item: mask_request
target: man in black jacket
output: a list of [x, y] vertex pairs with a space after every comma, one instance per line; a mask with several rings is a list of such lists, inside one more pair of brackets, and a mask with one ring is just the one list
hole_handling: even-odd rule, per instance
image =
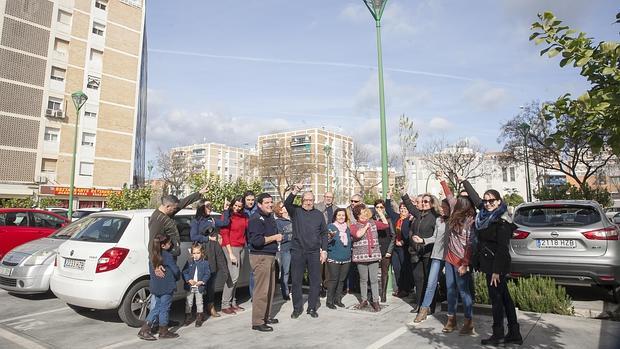
[[305, 192], [302, 196], [302, 207], [293, 204], [296, 196], [302, 188], [302, 183], [295, 185], [293, 190], [286, 199], [284, 204], [291, 219], [293, 230], [293, 239], [291, 253], [291, 265], [292, 287], [293, 304], [294, 310], [290, 317], [295, 318], [300, 316], [303, 310], [302, 283], [304, 272], [307, 266], [310, 284], [307, 313], [314, 318], [318, 317], [317, 308], [319, 300], [321, 279], [320, 266], [327, 258], [327, 230], [324, 217], [322, 212], [314, 208], [314, 195], [310, 192]]

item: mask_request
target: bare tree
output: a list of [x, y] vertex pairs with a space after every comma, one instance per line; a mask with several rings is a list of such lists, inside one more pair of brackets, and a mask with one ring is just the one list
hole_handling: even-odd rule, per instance
[[[357, 145], [353, 147], [352, 161], [343, 163], [344, 170], [350, 173], [354, 181], [360, 189], [358, 194], [359, 194], [363, 197], [375, 188], [382, 184], [382, 175], [380, 174], [376, 177], [376, 170], [371, 169], [372, 161], [369, 151], [362, 145]], [[397, 158], [396, 154], [388, 154], [388, 168], [392, 167]]]
[[170, 194], [177, 195], [181, 194], [184, 185], [187, 181], [191, 173], [190, 170], [188, 161], [184, 153], [171, 151], [165, 152], [160, 149], [158, 152], [157, 161], [157, 169], [165, 184], [165, 187], [169, 189]]
[[285, 193], [295, 184], [307, 178], [309, 173], [313, 173], [316, 167], [312, 158], [309, 152], [304, 151], [304, 148], [298, 147], [294, 149], [287, 144], [281, 146], [263, 147], [260, 157], [260, 175], [262, 180], [274, 187], [281, 201], [285, 199]]
[[403, 178], [404, 177], [406, 181], [407, 171], [407, 160], [409, 156], [414, 153], [416, 148], [418, 136], [418, 131], [415, 129], [413, 121], [408, 118], [405, 114], [402, 114], [399, 119], [399, 135], [400, 157]]
[[[587, 140], [578, 136], [566, 138], [560, 141], [550, 136], [558, 130], [559, 121], [555, 119], [547, 120], [541, 111], [542, 107], [538, 101], [534, 101], [523, 107], [521, 113], [502, 125], [499, 140], [505, 142], [503, 149], [505, 156], [505, 161], [525, 162], [525, 149], [529, 155], [529, 161], [545, 169], [559, 171], [574, 180], [584, 194], [588, 193], [588, 180], [602, 171], [615, 156], [605, 149], [595, 152]], [[565, 129], [562, 133], [578, 135], [580, 133]]]
[[474, 179], [485, 175], [483, 166], [484, 158], [484, 151], [480, 145], [467, 139], [461, 139], [454, 143], [451, 143], [444, 139], [435, 139], [428, 144], [424, 152], [424, 159], [432, 172], [442, 171], [448, 180], [448, 184], [458, 192], [462, 186], [456, 178]]

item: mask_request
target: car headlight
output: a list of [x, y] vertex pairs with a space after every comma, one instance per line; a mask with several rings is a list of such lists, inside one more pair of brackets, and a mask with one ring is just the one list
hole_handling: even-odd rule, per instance
[[50, 257], [55, 255], [55, 251], [43, 250], [41, 250], [31, 255], [24, 263], [24, 265], [41, 265]]

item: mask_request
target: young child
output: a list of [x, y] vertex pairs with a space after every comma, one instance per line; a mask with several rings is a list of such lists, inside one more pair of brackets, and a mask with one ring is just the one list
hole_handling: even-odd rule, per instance
[[195, 326], [198, 327], [202, 326], [204, 320], [203, 305], [203, 299], [205, 291], [205, 287], [210, 279], [211, 275], [209, 264], [204, 258], [204, 250], [202, 244], [198, 242], [194, 242], [191, 248], [191, 258], [188, 260], [183, 268], [183, 278], [185, 282], [185, 289], [188, 291], [186, 299], [185, 318], [185, 326], [189, 325], [192, 321], [192, 308], [195, 300], [197, 313]]
[[[139, 332], [138, 337], [145, 340], [153, 340], [157, 339], [150, 333], [150, 328], [153, 322], [158, 318], [159, 326], [159, 339], [175, 338], [179, 336], [177, 333], [170, 332], [168, 328], [169, 312], [173, 294], [176, 288], [176, 283], [180, 278], [180, 271], [171, 253], [168, 251], [172, 245], [170, 238], [166, 235], [157, 233], [151, 242], [151, 259], [149, 263], [150, 278], [149, 285], [150, 291], [155, 303], [154, 307], [147, 316], [145, 322]], [[155, 273], [156, 268], [161, 270], [165, 273], [163, 278], [157, 277]]]

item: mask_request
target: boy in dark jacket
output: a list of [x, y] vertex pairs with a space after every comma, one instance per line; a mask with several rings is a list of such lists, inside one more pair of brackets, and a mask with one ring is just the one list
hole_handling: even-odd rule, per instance
[[205, 292], [205, 288], [211, 276], [209, 262], [204, 259], [204, 252], [202, 244], [198, 243], [194, 243], [191, 248], [191, 253], [192, 257], [187, 261], [183, 269], [183, 278], [185, 282], [185, 289], [188, 291], [186, 300], [185, 319], [185, 325], [190, 325], [192, 318], [191, 314], [194, 301], [195, 298], [197, 313], [195, 327], [201, 327], [204, 320], [203, 309], [203, 297]]

